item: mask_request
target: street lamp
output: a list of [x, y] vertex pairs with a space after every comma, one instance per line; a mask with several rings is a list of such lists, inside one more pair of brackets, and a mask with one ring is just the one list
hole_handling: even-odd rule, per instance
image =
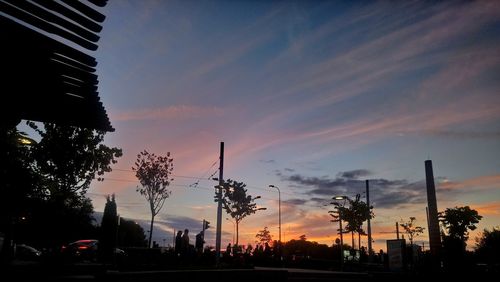
[[[341, 253], [340, 262], [340, 269], [343, 270], [343, 262], [344, 258], [343, 249], [343, 233], [342, 222], [341, 211], [339, 210], [339, 206], [337, 206], [338, 216], [339, 222], [340, 242], [340, 255]], [[342, 205], [343, 208], [348, 197], [346, 196], [336, 196], [331, 199], [338, 201], [338, 200], [342, 200], [344, 201]]]
[[235, 240], [236, 226], [234, 222], [235, 221], [233, 221], [228, 218], [225, 219], [227, 220], [233, 224], [233, 235], [232, 244], [234, 245]]
[[279, 206], [279, 243], [281, 243], [281, 205], [280, 190], [277, 186], [273, 185], [269, 185], [270, 188], [276, 188], [278, 190], [279, 202], [278, 200]]

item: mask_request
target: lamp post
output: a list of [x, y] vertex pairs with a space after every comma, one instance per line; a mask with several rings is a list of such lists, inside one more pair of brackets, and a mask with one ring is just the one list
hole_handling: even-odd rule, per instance
[[273, 185], [269, 185], [270, 188], [276, 188], [278, 191], [279, 201], [278, 199], [279, 207], [279, 242], [281, 245], [281, 203], [280, 194], [280, 190], [277, 186]]
[[[339, 208], [339, 206], [337, 206], [338, 215], [339, 221], [340, 243], [340, 256], [341, 254], [340, 261], [340, 269], [343, 270], [343, 262], [344, 258], [343, 249], [343, 234], [342, 221], [341, 212]], [[338, 201], [336, 200], [342, 200], [344, 201], [342, 205], [342, 207], [344, 207], [347, 196], [336, 196], [331, 199]]]
[[235, 240], [236, 226], [234, 222], [235, 221], [233, 221], [228, 218], [225, 219], [227, 220], [233, 224], [233, 235], [232, 244], [234, 245]]

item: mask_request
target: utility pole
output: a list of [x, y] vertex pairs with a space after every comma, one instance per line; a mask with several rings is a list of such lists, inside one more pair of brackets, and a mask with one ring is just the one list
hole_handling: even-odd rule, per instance
[[371, 216], [370, 204], [369, 189], [369, 180], [366, 180], [366, 197], [368, 209], [367, 229], [368, 235], [368, 250], [369, 260], [371, 263], [372, 259], [372, 252], [373, 254], [372, 247], [372, 243], [371, 224], [370, 218]]
[[397, 238], [399, 241], [399, 226], [397, 221], [396, 223], [396, 232]]
[[219, 183], [217, 193], [218, 208], [217, 211], [217, 217], [216, 240], [216, 266], [218, 267], [220, 263], [221, 240], [222, 218], [222, 188], [224, 183], [223, 176], [224, 151], [224, 142], [220, 142], [220, 147], [219, 170]]
[[428, 218], [429, 244], [431, 256], [431, 264], [434, 269], [438, 270], [441, 266], [441, 254], [441, 242], [438, 217], [438, 212], [436, 194], [434, 180], [432, 164], [432, 160], [425, 160], [425, 170], [427, 191], [428, 213]]

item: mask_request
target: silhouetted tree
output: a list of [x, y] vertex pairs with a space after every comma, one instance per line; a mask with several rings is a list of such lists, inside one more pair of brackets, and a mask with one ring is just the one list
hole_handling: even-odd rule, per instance
[[101, 259], [105, 262], [109, 262], [113, 255], [113, 251], [116, 246], [117, 229], [118, 225], [118, 220], [117, 207], [114, 193], [110, 198], [109, 194], [107, 197], [101, 224], [100, 235], [99, 250]]
[[47, 185], [44, 185], [45, 193], [51, 197], [65, 197], [73, 193], [78, 192], [83, 196], [89, 187], [91, 182], [97, 177], [97, 181], [102, 181], [104, 173], [112, 170], [110, 165], [116, 163], [116, 159], [122, 156], [122, 150], [118, 148], [110, 148], [103, 144], [105, 132], [71, 126], [67, 126], [44, 123], [44, 130], [39, 129], [37, 125], [31, 121], [27, 124], [41, 136], [41, 140], [33, 145], [31, 151], [33, 158], [36, 163], [35, 172], [39, 175], [43, 176], [44, 180]]
[[450, 237], [460, 239], [464, 244], [464, 250], [468, 239], [469, 230], [475, 230], [476, 228], [475, 224], [479, 223], [482, 218], [476, 210], [472, 209], [468, 206], [462, 207], [448, 208], [443, 212], [439, 212], [439, 219], [441, 223], [446, 230], [447, 234], [446, 235]]
[[[254, 202], [257, 199], [261, 196], [253, 197], [247, 194], [246, 184], [229, 179], [222, 185], [224, 186], [222, 198], [222, 203], [224, 208], [229, 215], [234, 219], [236, 226], [236, 241], [235, 245], [238, 245], [239, 237], [239, 223], [247, 216], [253, 214], [258, 210], [260, 210]], [[217, 194], [214, 199], [217, 203]]]
[[415, 226], [416, 217], [410, 217], [408, 222], [398, 224], [404, 229], [404, 231], [407, 235], [410, 242], [410, 245], [413, 245], [413, 239], [424, 232], [424, 228], [420, 226]]
[[487, 229], [483, 230], [481, 237], [476, 238], [476, 252], [478, 259], [482, 262], [488, 263], [489, 267], [500, 264], [500, 227], [494, 227], [491, 231]]
[[[122, 157], [122, 150], [118, 148], [111, 148], [103, 144], [105, 132], [71, 126], [44, 123], [42, 130], [33, 122], [26, 123], [39, 134], [41, 138], [39, 142], [31, 146], [31, 156], [34, 161], [34, 171], [42, 180], [39, 184], [39, 192], [42, 208], [46, 205], [52, 213], [42, 221], [46, 222], [46, 218], [52, 218], [53, 226], [47, 230], [53, 230], [54, 234], [48, 234], [49, 237], [60, 237], [60, 241], [79, 239], [85, 235], [85, 230], [89, 230], [93, 220], [93, 208], [90, 200], [84, 196], [91, 183], [96, 177], [99, 182], [103, 180], [104, 173], [111, 171], [111, 165], [117, 162], [117, 158]], [[69, 228], [76, 222], [81, 223], [73, 229]], [[81, 217], [76, 220], [76, 216]]]
[[272, 236], [266, 226], [263, 230], [261, 230], [257, 233], [255, 237], [257, 238], [258, 242], [262, 243], [260, 244], [270, 243], [272, 240]]
[[95, 228], [92, 215], [93, 209], [90, 199], [85, 197], [85, 193], [93, 179], [102, 180], [102, 175], [106, 172], [111, 171], [110, 164], [116, 163], [116, 159], [122, 155], [121, 149], [110, 148], [102, 144], [104, 133], [92, 130], [68, 126], [58, 126], [53, 124], [45, 123], [42, 130], [33, 123], [28, 121], [28, 125], [38, 133], [40, 138], [38, 142], [20, 146], [19, 133], [15, 130], [10, 131], [10, 138], [4, 139], [12, 144], [5, 162], [12, 162], [7, 169], [1, 171], [15, 178], [8, 178], [2, 188], [14, 185], [15, 189], [7, 189], [15, 192], [7, 205], [0, 205], [11, 211], [7, 216], [15, 219], [22, 215], [24, 224], [16, 230], [17, 236], [26, 242], [32, 242], [46, 246], [53, 246], [72, 240], [95, 234]]
[[145, 233], [143, 228], [136, 222], [132, 220], [128, 220], [120, 217], [120, 224], [118, 228], [118, 239], [117, 245], [121, 247], [143, 247], [147, 246], [147, 242]]
[[29, 146], [20, 142], [20, 138], [26, 135], [15, 129], [11, 129], [7, 130], [0, 127], [0, 208], [0, 232], [4, 233], [4, 250], [0, 249], [1, 260], [9, 260], [12, 253], [8, 243], [13, 239], [13, 233], [21, 218], [26, 216], [30, 211], [32, 205], [28, 202], [35, 194], [37, 180], [32, 168], [32, 161], [30, 158]]
[[330, 215], [334, 218], [331, 222], [338, 222], [340, 213], [341, 220], [347, 222], [343, 228], [346, 232], [351, 232], [352, 244], [354, 249], [354, 232], [356, 232], [360, 235], [364, 235], [366, 234], [362, 227], [363, 223], [369, 219], [373, 219], [374, 215], [372, 210], [373, 206], [368, 206], [366, 202], [361, 201], [360, 194], [357, 194], [354, 200], [349, 198], [345, 198], [348, 202], [347, 208], [345, 205], [335, 201], [330, 203], [336, 207], [336, 211], [329, 211]]
[[299, 236], [299, 240], [304, 241], [308, 240], [307, 239], [305, 234]]
[[468, 268], [467, 263], [471, 263], [468, 259], [466, 248], [466, 242], [468, 239], [469, 230], [475, 230], [476, 228], [475, 224], [479, 222], [482, 217], [478, 214], [476, 210], [470, 209], [469, 205], [464, 207], [447, 208], [444, 212], [439, 212], [439, 219], [444, 229], [442, 233], [443, 258], [444, 266], [446, 270], [457, 272], [464, 271]]
[[[283, 254], [288, 260], [292, 260], [295, 255], [296, 261], [314, 259], [333, 259], [335, 254], [333, 248], [329, 247], [325, 244], [320, 244], [316, 242], [306, 240], [306, 236], [302, 235], [300, 239], [298, 240], [293, 239], [283, 244]], [[344, 249], [348, 249], [347, 247]]]
[[170, 196], [171, 192], [167, 188], [173, 180], [171, 177], [173, 169], [173, 158], [170, 157], [170, 152], [167, 152], [167, 156], [158, 156], [153, 153], [150, 153], [145, 150], [137, 154], [136, 166], [131, 168], [136, 172], [136, 176], [139, 180], [142, 186], [137, 188], [136, 191], [143, 195], [148, 202], [151, 214], [150, 230], [149, 233], [148, 247], [151, 247], [154, 220], [156, 216], [162, 208], [166, 199]]

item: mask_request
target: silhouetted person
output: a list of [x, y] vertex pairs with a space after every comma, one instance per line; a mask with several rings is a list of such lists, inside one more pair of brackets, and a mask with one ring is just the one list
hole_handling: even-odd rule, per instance
[[195, 247], [198, 254], [199, 255], [201, 255], [203, 252], [204, 239], [204, 235], [203, 230], [196, 235]]
[[232, 255], [231, 254], [232, 247], [231, 243], [229, 243], [226, 248], [226, 253], [224, 253], [228, 256]]
[[264, 255], [266, 258], [270, 258], [272, 253], [272, 251], [270, 245], [269, 246], [268, 242], [265, 243]]
[[179, 230], [175, 238], [175, 254], [178, 256], [180, 256], [182, 248], [182, 232], [183, 231]]
[[184, 256], [187, 256], [189, 253], [189, 230], [187, 229], [185, 229], [183, 234], [182, 237], [181, 251]]

